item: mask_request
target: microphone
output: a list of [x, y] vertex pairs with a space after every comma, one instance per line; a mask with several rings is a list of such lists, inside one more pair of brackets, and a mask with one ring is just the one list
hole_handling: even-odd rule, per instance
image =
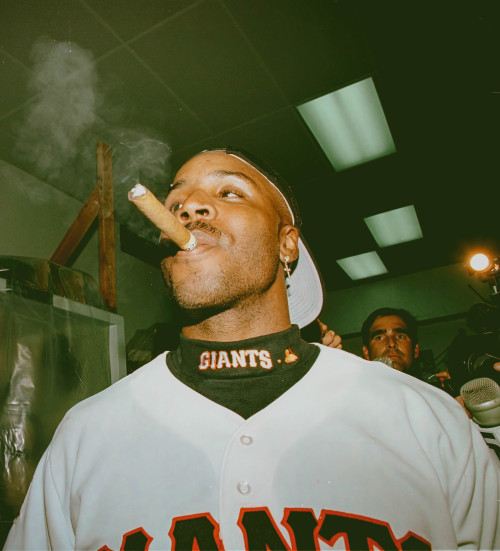
[[460, 394], [464, 402], [465, 407], [470, 413], [474, 421], [478, 424], [484, 427], [494, 427], [500, 425], [500, 387], [496, 381], [486, 377], [470, 380], [460, 388]]
[[389, 357], [385, 356], [379, 356], [373, 359], [375, 360], [372, 361], [378, 361], [387, 365], [392, 368], [394, 367], [393, 362]]

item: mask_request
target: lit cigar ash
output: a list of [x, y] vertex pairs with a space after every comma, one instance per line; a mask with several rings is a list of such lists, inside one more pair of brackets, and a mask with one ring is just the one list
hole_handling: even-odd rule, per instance
[[188, 230], [182, 224], [155, 196], [155, 195], [144, 186], [138, 183], [129, 191], [128, 196], [129, 200], [134, 203], [145, 216], [150, 219], [161, 232], [167, 236], [182, 249], [188, 251], [194, 249], [198, 244], [195, 236]]

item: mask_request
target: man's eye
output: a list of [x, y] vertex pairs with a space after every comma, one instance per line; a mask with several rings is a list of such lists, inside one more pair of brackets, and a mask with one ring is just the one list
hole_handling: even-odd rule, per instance
[[409, 337], [406, 334], [402, 333], [398, 333], [397, 338], [400, 340], [405, 340]]
[[243, 194], [239, 191], [238, 191], [231, 189], [224, 189], [219, 192], [219, 196], [225, 198], [239, 198], [243, 197]]
[[379, 341], [383, 340], [383, 336], [382, 335], [378, 335], [374, 337], [373, 340], [375, 341]]
[[173, 213], [175, 213], [178, 209], [182, 207], [182, 203], [178, 201], [176, 201], [173, 203], [168, 207], [167, 208]]

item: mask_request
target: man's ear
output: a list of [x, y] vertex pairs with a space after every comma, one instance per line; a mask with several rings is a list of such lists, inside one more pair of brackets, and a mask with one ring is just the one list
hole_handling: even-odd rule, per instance
[[417, 343], [415, 346], [414, 353], [414, 357], [415, 359], [418, 358], [419, 354], [419, 346]]
[[363, 355], [366, 360], [370, 360], [370, 357], [368, 347], [365, 345], [363, 345]]
[[299, 230], [295, 227], [291, 225], [284, 225], [280, 230], [279, 238], [280, 242], [280, 257], [282, 262], [287, 255], [289, 257], [289, 261], [292, 262], [298, 258], [299, 254], [298, 244], [299, 234]]

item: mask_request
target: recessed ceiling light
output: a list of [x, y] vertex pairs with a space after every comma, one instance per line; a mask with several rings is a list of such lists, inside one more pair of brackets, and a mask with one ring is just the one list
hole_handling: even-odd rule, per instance
[[378, 158], [394, 153], [396, 150], [388, 124], [372, 78], [370, 77], [341, 89], [300, 105], [297, 108], [335, 169], [339, 171]]
[[423, 235], [414, 206], [410, 205], [365, 218], [363, 218], [379, 247], [385, 247], [418, 239], [423, 238]]
[[387, 269], [378, 255], [375, 251], [370, 252], [357, 255], [336, 260], [339, 265], [353, 281], [387, 273]]

